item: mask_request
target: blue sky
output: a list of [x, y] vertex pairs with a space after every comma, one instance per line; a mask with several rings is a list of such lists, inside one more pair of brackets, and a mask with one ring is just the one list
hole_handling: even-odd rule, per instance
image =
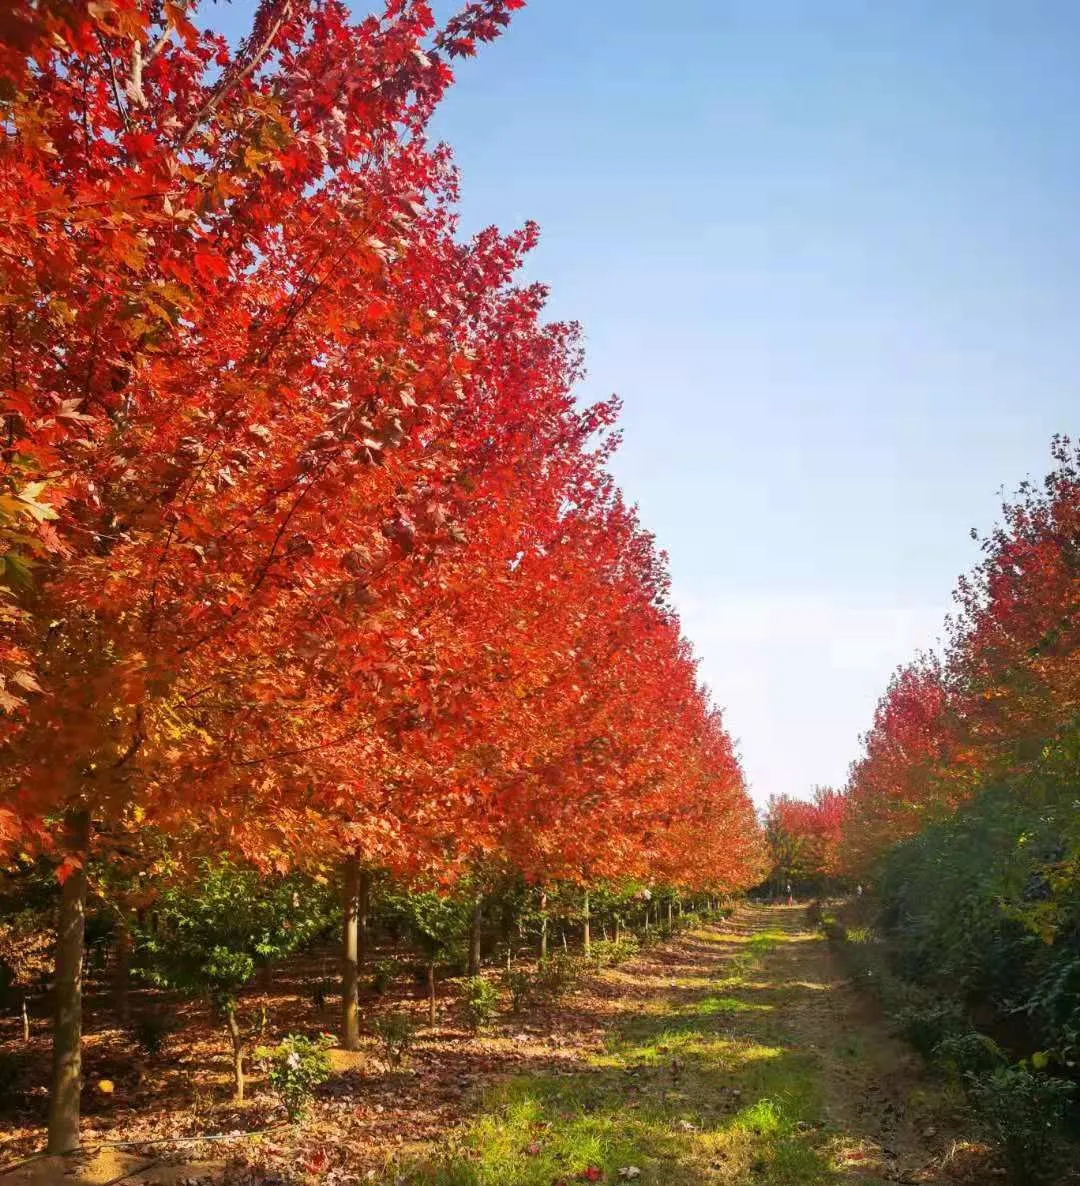
[[938, 637], [956, 577], [977, 558], [968, 530], [992, 526], [1005, 489], [1047, 469], [1049, 436], [1080, 427], [1080, 5], [999, 0], [682, 0], [532, 0], [503, 39], [463, 66], [437, 122], [462, 167], [465, 226], [538, 220], [544, 236], [529, 271], [552, 285], [552, 314], [583, 322], [590, 364], [586, 395], [621, 394], [626, 440], [615, 470], [670, 557], [677, 605], [741, 752], [756, 800], [841, 782], [892, 668]]
[[[740, 749], [755, 798], [841, 782], [892, 668], [938, 637], [956, 577], [976, 560], [969, 529], [992, 526], [1005, 488], [1046, 470], [1050, 435], [1080, 428], [1080, 5], [1068, 0], [762, 0], [532, 0], [502, 39], [463, 65], [435, 125], [462, 167], [464, 227], [539, 221], [544, 233], [528, 274], [552, 285], [551, 314], [583, 323], [590, 367], [583, 399], [618, 392], [625, 402], [625, 444], [614, 466], [627, 494], [670, 555], [676, 602]], [[226, 11], [230, 26], [249, 5]]]

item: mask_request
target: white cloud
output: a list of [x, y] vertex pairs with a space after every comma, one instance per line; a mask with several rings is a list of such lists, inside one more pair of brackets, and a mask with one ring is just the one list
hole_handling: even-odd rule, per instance
[[937, 641], [949, 605], [856, 604], [814, 593], [796, 593], [705, 597], [693, 594], [674, 596], [685, 630], [701, 660], [701, 674], [724, 710], [727, 727], [735, 735], [755, 800], [762, 804], [773, 793], [807, 794], [815, 784], [841, 785], [858, 748], [858, 737], [870, 724], [874, 707], [894, 668]]

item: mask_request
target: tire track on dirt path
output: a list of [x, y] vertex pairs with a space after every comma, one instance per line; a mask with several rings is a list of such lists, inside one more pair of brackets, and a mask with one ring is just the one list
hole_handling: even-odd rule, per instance
[[955, 1129], [965, 1121], [962, 1107], [944, 1083], [928, 1074], [918, 1055], [891, 1034], [872, 1002], [851, 983], [823, 936], [809, 925], [804, 906], [748, 906], [741, 911], [733, 927], [731, 948], [737, 949], [739, 937], [752, 944], [754, 933], [776, 936], [761, 961], [760, 992], [770, 997], [775, 1009], [777, 1035], [782, 1042], [813, 1056], [815, 1073], [821, 1092], [821, 1122], [834, 1170], [848, 1180], [868, 1182], [939, 1183], [963, 1181], [972, 1172], [986, 1172], [982, 1147], [961, 1138]]

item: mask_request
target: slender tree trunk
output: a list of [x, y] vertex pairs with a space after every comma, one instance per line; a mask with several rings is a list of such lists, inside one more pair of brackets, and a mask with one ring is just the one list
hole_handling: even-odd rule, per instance
[[429, 1024], [433, 1029], [436, 1024], [436, 993], [435, 962], [428, 962], [427, 969], [428, 1003], [429, 1003]]
[[647, 902], [645, 906], [644, 917], [644, 930], [647, 936], [650, 928], [650, 916], [651, 904]]
[[127, 913], [121, 910], [118, 921], [116, 937], [116, 965], [114, 981], [114, 994], [115, 1008], [121, 1024], [125, 1026], [130, 1022], [130, 978], [131, 956], [131, 935]]
[[621, 940], [621, 918], [617, 913], [614, 918], [614, 940], [617, 945]]
[[540, 896], [540, 904], [539, 902], [540, 916], [539, 959], [542, 961], [546, 959], [548, 954], [548, 926], [547, 903], [547, 895], [546, 890], [542, 890]]
[[24, 1044], [29, 1044], [31, 1037], [30, 1021], [28, 1012], [26, 996], [23, 996], [21, 1002], [21, 1010], [22, 1032]]
[[560, 937], [564, 953], [568, 954], [569, 953], [567, 937], [565, 927], [560, 927]]
[[343, 940], [342, 985], [343, 1014], [342, 1021], [342, 1045], [345, 1050], [354, 1051], [359, 1048], [359, 1016], [358, 1002], [359, 956], [360, 874], [359, 860], [351, 855], [345, 862], [343, 886]]
[[[84, 950], [87, 879], [84, 864], [70, 871], [61, 890], [55, 963], [55, 1012], [52, 1069], [47, 1149], [50, 1154], [66, 1153], [79, 1148], [81, 1087], [82, 973]], [[71, 810], [66, 814], [67, 848], [68, 854], [85, 862], [90, 836], [90, 816], [86, 810]]]
[[244, 1069], [243, 1065], [244, 1043], [243, 1036], [236, 1015], [235, 1006], [230, 1004], [226, 1010], [226, 1021], [232, 1045], [233, 1060], [234, 1090], [233, 1098], [235, 1102], [240, 1103], [244, 1101]]
[[502, 938], [506, 948], [506, 965], [507, 971], [511, 970], [512, 962], [513, 948], [514, 912], [508, 903], [504, 902], [501, 914], [501, 930]]
[[674, 925], [673, 912], [673, 903], [670, 897], [667, 901], [667, 925], [670, 931]]
[[470, 977], [479, 975], [481, 968], [481, 937], [482, 915], [482, 897], [478, 894], [474, 900], [469, 935], [469, 943], [467, 973]]
[[360, 873], [358, 890], [357, 925], [357, 970], [358, 978], [363, 971], [367, 958], [370, 944], [369, 925], [372, 874], [369, 868], [363, 868]]
[[587, 957], [591, 952], [590, 904], [589, 899], [589, 892], [586, 890], [584, 894], [583, 907], [583, 947], [584, 953]]

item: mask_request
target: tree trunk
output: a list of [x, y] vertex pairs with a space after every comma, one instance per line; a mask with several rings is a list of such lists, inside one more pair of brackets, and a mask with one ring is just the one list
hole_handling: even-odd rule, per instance
[[233, 1059], [234, 1088], [233, 1101], [241, 1104], [244, 1100], [244, 1072], [243, 1063], [244, 1043], [243, 1036], [236, 1015], [235, 1006], [231, 1004], [226, 1008], [226, 1021], [232, 1045]]
[[583, 909], [583, 949], [586, 956], [590, 954], [591, 948], [590, 911], [589, 894], [587, 889], [584, 894]]
[[619, 915], [615, 915], [614, 920], [614, 941], [617, 945], [621, 940], [621, 919]]
[[433, 1029], [436, 1024], [436, 993], [435, 962], [429, 962], [427, 966], [427, 977], [429, 1012], [429, 1024]]
[[[47, 1151], [51, 1154], [67, 1153], [79, 1147], [81, 1088], [82, 971], [84, 950], [87, 877], [82, 863], [69, 872], [61, 891], [55, 964], [55, 1017]], [[68, 854], [85, 862], [90, 836], [90, 816], [86, 810], [69, 810], [65, 818]]]
[[359, 1049], [359, 1020], [358, 999], [359, 965], [360, 867], [356, 856], [351, 856], [345, 861], [343, 888], [343, 942], [342, 987], [343, 1012], [342, 1027], [342, 1046], [347, 1052]]
[[512, 908], [505, 902], [501, 914], [502, 921], [501, 926], [502, 938], [506, 948], [506, 966], [508, 972], [512, 968], [514, 918]]
[[31, 1040], [31, 1036], [30, 1021], [28, 1013], [26, 996], [23, 996], [21, 1002], [21, 1009], [22, 1031], [24, 1044], [29, 1044]]
[[357, 971], [359, 976], [363, 969], [368, 954], [369, 940], [369, 922], [372, 875], [370, 869], [364, 868], [360, 872], [358, 898], [357, 945]]
[[547, 895], [546, 891], [541, 891], [539, 904], [540, 916], [539, 960], [546, 960], [548, 953], [548, 927], [547, 904]]
[[469, 943], [467, 973], [470, 977], [479, 975], [481, 968], [481, 936], [482, 914], [482, 897], [478, 894], [474, 900], [469, 935]]
[[130, 978], [131, 956], [131, 934], [127, 914], [122, 911], [119, 916], [116, 937], [116, 965], [114, 981], [114, 994], [115, 1008], [121, 1024], [125, 1026], [130, 1022]]
[[669, 898], [667, 902], [667, 925], [670, 931], [674, 925], [673, 912], [673, 901]]

